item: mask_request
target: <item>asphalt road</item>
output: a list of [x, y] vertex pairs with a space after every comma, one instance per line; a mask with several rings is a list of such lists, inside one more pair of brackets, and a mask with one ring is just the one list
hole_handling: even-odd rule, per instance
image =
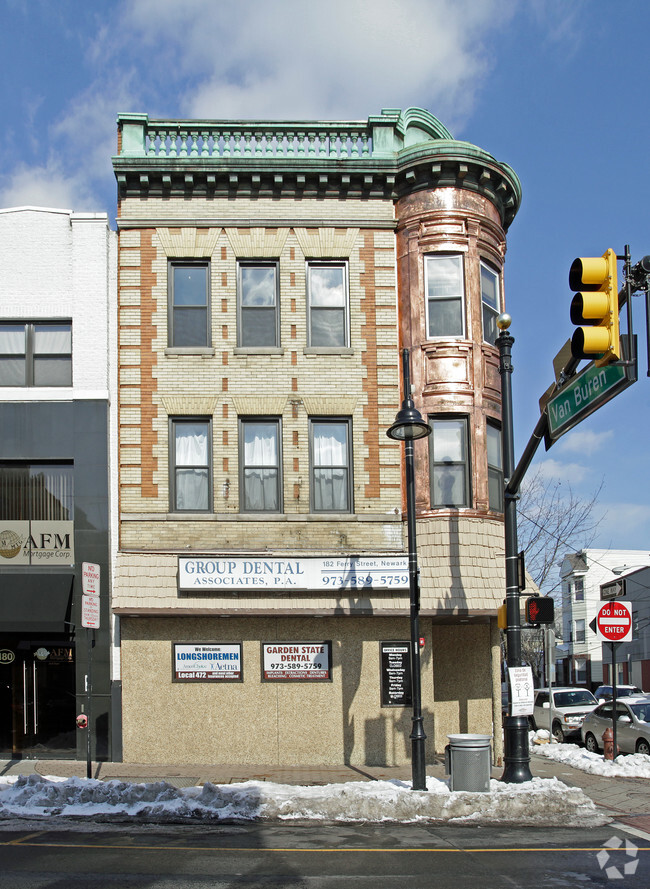
[[[453, 889], [493, 889], [587, 887], [646, 889], [650, 884], [650, 843], [610, 826], [595, 829], [484, 827], [392, 823], [372, 824], [279, 823], [142, 825], [28, 822], [0, 822], [0, 886], [4, 889], [114, 889], [225, 889], [286, 886], [290, 889]], [[628, 839], [636, 848], [612, 848]]]

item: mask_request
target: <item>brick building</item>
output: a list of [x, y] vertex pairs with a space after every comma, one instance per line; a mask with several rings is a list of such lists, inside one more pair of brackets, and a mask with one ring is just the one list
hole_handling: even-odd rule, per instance
[[113, 606], [120, 625], [124, 759], [295, 763], [403, 763], [410, 758], [409, 608], [401, 447], [385, 436], [400, 404], [400, 347], [410, 347], [415, 402], [434, 428], [429, 440], [416, 443], [418, 542], [421, 572], [422, 692], [428, 756], [444, 748], [449, 731], [495, 732], [495, 759], [501, 757], [499, 643], [495, 609], [504, 596], [500, 397], [495, 320], [502, 307], [505, 234], [519, 207], [520, 185], [513, 171], [476, 146], [455, 140], [426, 110], [389, 110], [361, 122], [150, 121], [146, 115], [120, 114], [115, 168], [119, 197], [119, 540]]

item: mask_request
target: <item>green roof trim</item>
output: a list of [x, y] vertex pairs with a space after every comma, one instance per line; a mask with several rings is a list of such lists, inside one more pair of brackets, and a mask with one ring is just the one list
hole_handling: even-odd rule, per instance
[[414, 107], [403, 110], [388, 108], [364, 121], [150, 120], [147, 114], [119, 114], [120, 154], [112, 159], [121, 193], [204, 189], [212, 193], [304, 193], [359, 195], [370, 198], [399, 197], [411, 191], [448, 185], [471, 189], [487, 196], [498, 208], [505, 228], [511, 223], [521, 203], [521, 185], [514, 171], [474, 144], [454, 140], [450, 132], [427, 110]]

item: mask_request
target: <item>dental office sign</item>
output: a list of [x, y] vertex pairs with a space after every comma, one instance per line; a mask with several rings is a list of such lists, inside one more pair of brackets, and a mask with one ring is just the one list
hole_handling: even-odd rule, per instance
[[194, 557], [179, 557], [179, 591], [207, 592], [219, 590], [232, 592], [273, 590], [281, 592], [302, 591], [349, 591], [385, 589], [405, 590], [409, 588], [408, 561], [406, 556], [379, 557], [285, 558]]
[[74, 523], [69, 521], [8, 521], [0, 520], [0, 565], [74, 565]]

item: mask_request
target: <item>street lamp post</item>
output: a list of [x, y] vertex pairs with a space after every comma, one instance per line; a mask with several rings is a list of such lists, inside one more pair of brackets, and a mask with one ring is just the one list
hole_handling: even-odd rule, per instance
[[387, 434], [390, 439], [404, 442], [409, 562], [410, 622], [411, 635], [410, 658], [412, 694], [412, 730], [410, 735], [412, 752], [412, 790], [426, 790], [425, 747], [426, 735], [424, 731], [421, 704], [421, 682], [419, 636], [419, 612], [420, 604], [416, 541], [416, 519], [414, 453], [413, 440], [430, 435], [432, 430], [414, 406], [411, 393], [410, 376], [410, 356], [408, 348], [402, 351], [404, 395], [401, 408]]
[[[504, 523], [505, 527], [505, 567], [507, 630], [507, 667], [521, 667], [521, 619], [519, 595], [519, 563], [518, 556], [516, 494], [508, 491], [508, 483], [512, 477], [515, 467], [511, 376], [513, 371], [511, 359], [514, 338], [508, 331], [511, 321], [510, 315], [503, 313], [496, 319], [500, 332], [496, 340], [500, 357], [499, 372], [501, 376], [502, 411], [502, 457], [505, 485]], [[503, 781], [509, 783], [522, 783], [532, 779], [528, 738], [528, 717], [508, 715], [505, 719], [504, 741], [505, 745]]]

